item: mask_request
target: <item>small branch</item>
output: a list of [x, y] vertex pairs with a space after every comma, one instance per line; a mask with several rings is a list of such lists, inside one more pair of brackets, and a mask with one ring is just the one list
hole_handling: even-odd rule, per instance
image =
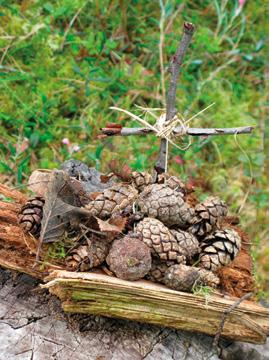
[[[182, 62], [190, 42], [195, 29], [193, 24], [185, 22], [183, 28], [183, 36], [175, 55], [172, 58], [170, 62], [170, 66], [169, 70], [171, 74], [170, 84], [167, 95], [166, 102], [166, 121], [170, 120], [176, 115], [177, 111], [175, 105], [177, 84], [180, 70]], [[167, 144], [168, 144], [166, 139], [162, 139], [161, 142], [158, 159], [154, 169], [159, 173], [164, 172], [166, 168], [167, 156]]]
[[[186, 135], [195, 136], [201, 136], [224, 135], [247, 134], [251, 133], [254, 128], [253, 126], [244, 126], [246, 127], [228, 128], [186, 128]], [[148, 128], [140, 128], [138, 127], [134, 128], [122, 127], [122, 128], [115, 124], [114, 128], [111, 124], [108, 125], [111, 125], [101, 129], [102, 134], [98, 136], [101, 138], [109, 136], [129, 136], [134, 135], [143, 136], [154, 133], [154, 131]], [[182, 127], [178, 127], [174, 129], [173, 134], [175, 136], [182, 136]]]
[[219, 341], [221, 334], [223, 331], [225, 323], [228, 317], [234, 309], [238, 307], [241, 303], [241, 302], [250, 298], [254, 294], [250, 293], [248, 293], [246, 294], [237, 300], [228, 308], [223, 312], [223, 315], [217, 332], [215, 336], [212, 344], [212, 348], [213, 350], [217, 349]]

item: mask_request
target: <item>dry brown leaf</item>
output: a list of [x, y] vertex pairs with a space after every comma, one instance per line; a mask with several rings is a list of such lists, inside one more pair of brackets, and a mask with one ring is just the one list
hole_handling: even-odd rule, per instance
[[102, 183], [107, 183], [114, 175], [114, 173], [110, 173], [106, 175], [100, 175], [101, 184]]
[[125, 226], [127, 219], [125, 218], [110, 219], [106, 221], [96, 218], [101, 232], [106, 232], [121, 233], [123, 230]]
[[128, 219], [127, 217], [117, 216], [114, 217], [109, 220], [109, 221], [111, 225], [115, 225], [118, 229], [120, 233], [121, 232], [124, 230], [127, 223]]
[[131, 175], [132, 171], [130, 167], [127, 164], [121, 165], [118, 160], [115, 159], [111, 161], [109, 167], [112, 172], [119, 178], [123, 181], [127, 181], [127, 182], [131, 180]]
[[128, 218], [124, 218], [119, 216], [120, 217], [113, 218], [105, 221], [100, 219], [96, 217], [97, 222], [99, 227], [99, 230], [107, 236], [107, 240], [110, 241], [114, 240], [124, 229]]

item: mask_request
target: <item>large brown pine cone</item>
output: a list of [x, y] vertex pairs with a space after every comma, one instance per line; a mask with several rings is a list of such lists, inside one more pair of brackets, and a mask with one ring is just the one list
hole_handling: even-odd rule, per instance
[[22, 227], [25, 232], [29, 232], [35, 236], [38, 237], [40, 233], [41, 227], [41, 223], [43, 215], [43, 207], [45, 202], [44, 198], [40, 197], [34, 197], [36, 198], [29, 199], [21, 209], [19, 215], [19, 223]]
[[138, 195], [137, 190], [133, 187], [126, 184], [118, 183], [103, 191], [102, 193], [98, 194], [96, 198], [84, 207], [91, 212], [92, 216], [96, 216], [103, 219], [107, 218], [111, 216], [111, 214], [119, 212], [123, 210], [128, 206], [133, 204], [136, 199]]
[[152, 218], [145, 218], [138, 223], [135, 229], [137, 234], [141, 235], [143, 242], [150, 248], [153, 255], [158, 257], [162, 261], [173, 261], [179, 263], [185, 263], [185, 256], [183, 255], [184, 251], [177, 242], [173, 236], [168, 228], [160, 221], [156, 219]]
[[185, 254], [186, 259], [189, 261], [197, 254], [200, 252], [200, 247], [199, 242], [195, 236], [190, 233], [187, 232], [182, 230], [172, 230], [174, 229], [170, 230], [170, 231], [174, 237], [176, 239], [182, 250], [181, 250], [184, 256]]
[[215, 271], [219, 268], [227, 265], [235, 258], [239, 251], [241, 247], [241, 239], [238, 233], [234, 230], [229, 228], [229, 229], [218, 230], [213, 233], [205, 238], [200, 245], [201, 249], [200, 260], [199, 266], [205, 269]]
[[151, 267], [151, 255], [150, 250], [139, 238], [129, 234], [124, 237], [125, 238], [115, 240], [113, 243], [108, 255], [106, 261], [109, 266], [110, 270], [114, 272], [117, 277], [126, 280], [137, 280], [143, 278], [149, 271]]
[[207, 235], [215, 229], [219, 221], [224, 218], [227, 214], [227, 207], [225, 203], [217, 197], [210, 196], [203, 202], [195, 206], [195, 214], [194, 221], [193, 225], [188, 230], [195, 235], [199, 236], [199, 237]]
[[184, 228], [188, 227], [192, 222], [194, 215], [194, 210], [184, 201], [182, 193], [175, 191], [165, 184], [153, 184], [146, 187], [144, 191], [140, 194], [137, 203], [141, 211], [142, 212], [150, 217], [158, 219], [168, 226], [175, 225]]
[[85, 243], [74, 248], [66, 258], [66, 263], [68, 270], [73, 271], [87, 271], [93, 268], [98, 266], [104, 262], [109, 251], [110, 245], [105, 239], [102, 239], [94, 235], [92, 235], [90, 239], [88, 239]]
[[151, 184], [153, 184], [153, 179], [152, 175], [146, 172], [142, 172], [134, 171], [136, 172], [132, 172], [131, 177], [133, 181], [134, 185], [138, 190], [139, 192], [143, 191], [145, 187]]

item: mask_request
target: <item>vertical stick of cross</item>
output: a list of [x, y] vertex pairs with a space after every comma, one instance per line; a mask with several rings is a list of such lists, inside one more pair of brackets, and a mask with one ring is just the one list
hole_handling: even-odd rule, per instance
[[[184, 57], [193, 35], [195, 28], [193, 24], [188, 22], [184, 22], [183, 29], [183, 35], [175, 54], [170, 61], [169, 71], [171, 75], [170, 82], [166, 98], [166, 110], [164, 127], [176, 117], [177, 111], [175, 104], [176, 100], [176, 93], [180, 70]], [[244, 134], [251, 133], [254, 127], [250, 126], [231, 128], [186, 128], [182, 126], [174, 127], [171, 133], [174, 137], [183, 135], [200, 136], [239, 134]], [[154, 126], [150, 126], [133, 128], [122, 127], [120, 124], [110, 123], [101, 129], [102, 134], [98, 138], [103, 138], [109, 136], [122, 135], [120, 136], [139, 135], [146, 135], [152, 133], [159, 134], [159, 130]], [[157, 161], [155, 167], [156, 172], [160, 174], [167, 171], [168, 151], [168, 145], [169, 139], [166, 137], [162, 137]], [[117, 108], [113, 108], [130, 115], [131, 113], [123, 109]]]

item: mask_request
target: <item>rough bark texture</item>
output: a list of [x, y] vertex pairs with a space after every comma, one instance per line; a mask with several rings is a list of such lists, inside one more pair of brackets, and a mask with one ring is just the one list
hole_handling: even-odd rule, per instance
[[218, 349], [220, 355], [212, 354], [211, 346], [213, 339], [212, 337], [141, 324], [134, 322], [104, 318], [99, 316], [67, 315], [61, 311], [59, 302], [45, 291], [38, 291], [38, 281], [27, 275], [16, 275], [0, 269], [0, 328], [1, 348], [0, 359], [19, 360], [75, 359], [80, 360], [157, 360], [215, 360], [219, 359], [230, 360], [269, 360], [269, 341], [264, 346], [245, 344], [222, 340]]

